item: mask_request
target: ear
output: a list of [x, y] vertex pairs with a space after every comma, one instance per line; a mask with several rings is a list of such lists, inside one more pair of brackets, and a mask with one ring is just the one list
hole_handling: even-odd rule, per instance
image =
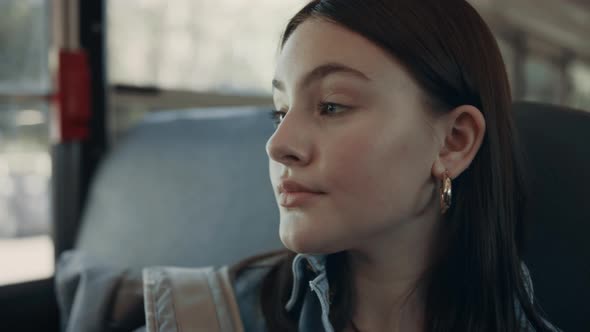
[[486, 129], [486, 125], [485, 120], [480, 110], [473, 106], [469, 105], [463, 105], [456, 108], [441, 118], [439, 125], [442, 145], [437, 158], [433, 164], [432, 173], [436, 178], [442, 179], [444, 172], [447, 171], [450, 178], [454, 179], [460, 175], [471, 163], [475, 157], [483, 141]]

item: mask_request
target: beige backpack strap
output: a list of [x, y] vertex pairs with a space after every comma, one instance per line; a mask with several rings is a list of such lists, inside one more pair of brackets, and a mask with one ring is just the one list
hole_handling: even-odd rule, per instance
[[152, 267], [143, 269], [144, 299], [147, 331], [152, 332], [244, 332], [238, 308], [227, 267], [216, 269], [211, 267], [199, 268]]

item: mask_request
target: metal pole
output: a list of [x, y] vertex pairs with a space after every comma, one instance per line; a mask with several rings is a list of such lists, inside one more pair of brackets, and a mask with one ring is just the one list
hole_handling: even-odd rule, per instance
[[[55, 109], [54, 114], [53, 132], [52, 161], [53, 166], [52, 187], [52, 193], [53, 235], [56, 258], [64, 251], [73, 248], [79, 223], [80, 213], [80, 206], [81, 148], [81, 141], [61, 141], [58, 134], [59, 110]], [[54, 29], [55, 52], [57, 53], [62, 50], [78, 50], [80, 43], [79, 38], [79, 0], [54, 0]]]

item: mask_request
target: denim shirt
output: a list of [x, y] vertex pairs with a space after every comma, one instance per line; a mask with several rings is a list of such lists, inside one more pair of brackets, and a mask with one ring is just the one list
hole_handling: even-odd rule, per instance
[[[300, 332], [315, 332], [320, 331], [335, 332], [329, 318], [330, 312], [330, 287], [327, 276], [326, 265], [327, 255], [298, 254], [294, 259], [292, 264], [293, 286], [291, 295], [285, 307], [287, 311], [295, 310], [297, 302], [302, 301], [298, 323]], [[262, 284], [253, 280], [263, 278], [268, 269], [261, 269], [240, 279], [234, 285], [243, 323], [245, 332], [256, 331], [267, 331], [264, 318], [258, 304], [259, 286], [253, 288], [252, 284]], [[528, 332], [535, 331], [526, 318], [519, 303], [515, 303], [515, 309], [521, 322], [521, 330]], [[533, 286], [528, 269], [525, 264], [521, 263], [525, 280], [525, 285], [531, 301], [533, 300]], [[561, 331], [553, 326], [548, 321], [544, 320], [551, 331]]]
[[[334, 330], [329, 319], [330, 309], [330, 288], [327, 276], [326, 267], [326, 262], [327, 256], [323, 255], [319, 255], [299, 254], [294, 258], [292, 267], [293, 277], [293, 286], [291, 296], [285, 307], [287, 311], [293, 310], [296, 304], [304, 294], [300, 288], [306, 284], [302, 280], [305, 274], [305, 269], [309, 270], [315, 277], [308, 281], [309, 289], [316, 297], [321, 309], [321, 323], [325, 332], [333, 332]], [[307, 311], [305, 306], [306, 302], [304, 302], [304, 308], [301, 312], [306, 313]], [[307, 325], [305, 320], [302, 322], [300, 317], [300, 324]]]
[[[294, 258], [292, 266], [293, 276], [293, 288], [289, 299], [285, 307], [288, 312], [298, 307], [300, 308], [298, 323], [300, 332], [316, 332], [320, 331], [333, 332], [334, 330], [329, 319], [330, 307], [329, 286], [326, 269], [326, 255], [311, 255], [299, 254]], [[238, 304], [245, 332], [269, 332], [262, 312], [259, 300], [262, 281], [269, 271], [271, 266], [267, 264], [255, 265], [246, 267], [234, 282], [234, 290]], [[297, 306], [300, 301], [301, 305]]]

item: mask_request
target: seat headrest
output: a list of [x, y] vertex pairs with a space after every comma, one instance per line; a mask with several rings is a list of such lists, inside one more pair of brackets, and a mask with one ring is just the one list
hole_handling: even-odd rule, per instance
[[266, 110], [248, 108], [231, 108], [164, 112], [149, 114], [143, 122], [129, 132], [103, 162], [92, 185], [76, 247], [121, 266], [169, 265], [192, 266], [227, 264], [251, 254], [281, 247], [278, 235], [278, 212], [268, 174], [268, 161], [265, 150], [265, 143], [275, 130]]

